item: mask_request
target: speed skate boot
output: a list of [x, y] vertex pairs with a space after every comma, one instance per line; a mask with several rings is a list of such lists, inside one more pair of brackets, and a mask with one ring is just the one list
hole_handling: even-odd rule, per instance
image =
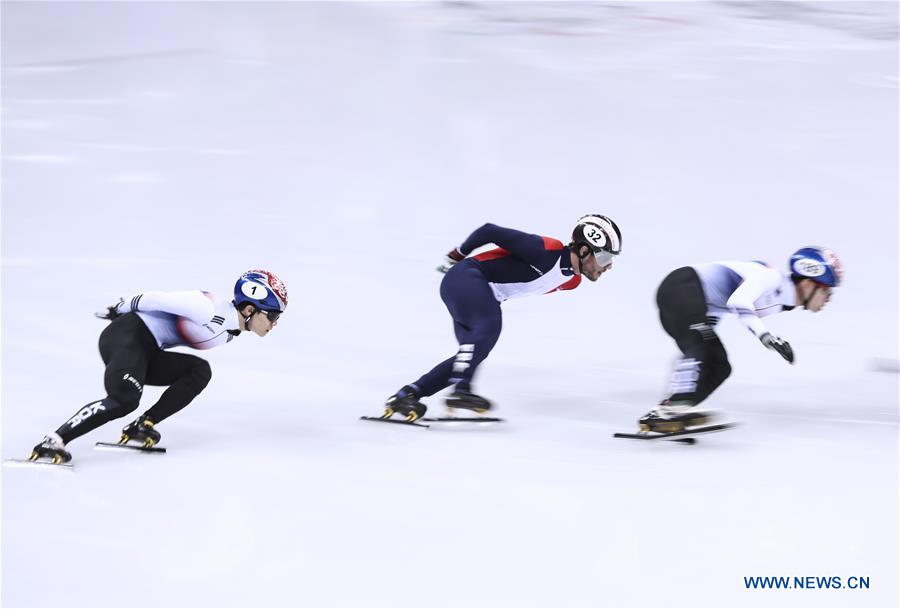
[[161, 434], [154, 429], [154, 422], [145, 414], [134, 421], [123, 428], [119, 444], [125, 444], [132, 440], [143, 444], [143, 446], [149, 448], [159, 443], [161, 439]]
[[473, 411], [479, 414], [487, 413], [492, 407], [492, 403], [486, 399], [478, 395], [473, 393], [466, 387], [460, 387], [458, 384], [454, 391], [447, 397], [445, 402], [448, 409], [451, 413], [455, 408], [464, 409]]
[[681, 431], [708, 423], [714, 416], [711, 411], [703, 410], [689, 402], [679, 402], [671, 403], [665, 399], [661, 404], [642, 417], [639, 421], [640, 430], [644, 432], [650, 431], [662, 433], [669, 433]]
[[412, 422], [424, 416], [427, 410], [426, 405], [419, 402], [419, 396], [413, 387], [406, 385], [395, 394], [388, 398], [385, 404], [385, 411], [381, 418], [389, 418], [395, 413], [404, 417], [407, 421]]
[[56, 432], [44, 437], [41, 443], [35, 446], [29, 458], [30, 461], [37, 461], [41, 459], [46, 459], [55, 464], [67, 463], [71, 460], [72, 456], [65, 448], [61, 437]]

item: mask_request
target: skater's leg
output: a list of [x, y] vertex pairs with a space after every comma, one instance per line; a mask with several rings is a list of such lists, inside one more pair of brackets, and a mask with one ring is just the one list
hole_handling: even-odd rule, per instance
[[697, 393], [695, 405], [701, 403], [730, 376], [732, 369], [724, 345], [716, 335], [713, 339], [704, 340], [703, 368], [701, 369], [697, 384]]
[[456, 354], [438, 364], [431, 370], [409, 385], [416, 393], [420, 397], [426, 397], [431, 396], [449, 386], [454, 363], [456, 359]]
[[706, 422], [711, 414], [696, 408], [731, 373], [725, 350], [714, 329], [714, 320], [707, 320], [705, 298], [699, 278], [693, 269], [686, 267], [672, 272], [662, 282], [657, 293], [657, 301], [661, 323], [665, 331], [674, 339], [683, 355], [677, 361], [672, 374], [668, 397], [657, 407], [639, 420], [642, 429], [651, 429], [655, 431], [673, 431]]
[[146, 383], [155, 386], [169, 386], [159, 399], [145, 414], [152, 422], [157, 424], [185, 407], [207, 386], [211, 379], [211, 369], [207, 361], [189, 354], [160, 351], [149, 360]]
[[484, 361], [498, 341], [503, 326], [498, 304], [496, 311], [471, 313], [467, 316], [471, 324], [457, 324], [457, 339], [460, 345], [452, 367], [452, 373], [449, 381], [460, 389], [469, 390], [472, 379], [479, 365]]
[[149, 357], [160, 349], [140, 318], [134, 314], [128, 314], [114, 320], [100, 335], [99, 344], [100, 353], [105, 364], [104, 383], [107, 394], [105, 398], [90, 403], [79, 409], [68, 421], [58, 428], [56, 432], [63, 442], [67, 443], [97, 428], [111, 420], [122, 417], [137, 409], [141, 396]]
[[715, 332], [710, 332], [711, 336], [703, 337], [698, 333], [675, 366], [670, 387], [669, 402], [697, 405], [704, 401], [714, 390], [720, 386], [731, 373], [731, 367], [724, 347]]
[[454, 320], [454, 329], [459, 348], [452, 365], [449, 383], [456, 384], [464, 390], [468, 390], [475, 372], [496, 344], [502, 329], [502, 314], [500, 305], [493, 293], [488, 282], [477, 268], [466, 265], [453, 274], [449, 273], [441, 285], [441, 296]]
[[669, 403], [698, 404], [726, 379], [730, 371], [726, 352], [713, 327], [707, 320], [705, 298], [699, 278], [693, 269], [686, 267], [671, 272], [662, 282], [657, 293], [657, 301], [661, 323], [664, 329], [676, 342], [683, 355], [676, 363], [670, 387]]
[[500, 306], [483, 275], [477, 268], [466, 265], [457, 265], [446, 274], [441, 284], [441, 296], [454, 322], [454, 332], [460, 347], [456, 354], [440, 363], [410, 385], [420, 398], [430, 396], [453, 384], [462, 382], [470, 383], [473, 375], [478, 366], [488, 355], [498, 340], [502, 325], [502, 316]]
[[478, 334], [458, 322], [454, 323], [455, 332], [460, 345], [459, 349], [456, 354], [440, 363], [427, 373], [410, 385], [420, 397], [430, 396], [451, 385], [465, 382], [464, 388], [468, 389], [473, 374], [478, 365], [485, 359], [496, 343], [500, 333], [499, 320], [495, 334], [488, 335], [487, 339], [480, 339]]

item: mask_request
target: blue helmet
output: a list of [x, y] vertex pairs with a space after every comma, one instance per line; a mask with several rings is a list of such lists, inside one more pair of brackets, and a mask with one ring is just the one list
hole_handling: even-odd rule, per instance
[[286, 308], [288, 299], [285, 285], [274, 274], [264, 270], [250, 270], [241, 275], [234, 287], [234, 304], [238, 307], [245, 303], [249, 303], [261, 310], [283, 312]]
[[823, 247], [809, 246], [798, 249], [790, 258], [789, 266], [792, 278], [798, 280], [807, 278], [830, 287], [839, 286], [843, 279], [843, 271], [841, 262], [836, 253], [829, 249]]

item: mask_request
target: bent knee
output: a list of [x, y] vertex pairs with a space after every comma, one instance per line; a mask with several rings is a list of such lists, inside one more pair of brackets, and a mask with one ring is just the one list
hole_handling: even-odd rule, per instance
[[732, 369], [730, 364], [727, 360], [722, 363], [721, 371], [722, 379], [723, 381], [731, 375]]
[[111, 383], [107, 381], [107, 390], [108, 396], [103, 402], [106, 406], [106, 410], [110, 413], [122, 413], [120, 414], [115, 414], [113, 418], [124, 416], [137, 408], [141, 399], [143, 387], [142, 383], [136, 378], [128, 373], [124, 373]]
[[201, 389], [206, 387], [210, 381], [212, 376], [211, 367], [207, 361], [198, 358], [198, 361], [193, 370], [192, 374], [197, 384]]
[[132, 394], [116, 395], [111, 395], [101, 401], [101, 406], [107, 411], [107, 416], [110, 420], [123, 417], [137, 410], [139, 404], [140, 394], [136, 395]]

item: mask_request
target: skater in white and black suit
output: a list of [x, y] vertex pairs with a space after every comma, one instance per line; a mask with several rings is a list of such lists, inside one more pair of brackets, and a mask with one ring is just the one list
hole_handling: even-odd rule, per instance
[[789, 272], [782, 272], [759, 261], [722, 261], [679, 268], [668, 275], [660, 285], [657, 294], [660, 320], [664, 329], [676, 342], [682, 353], [673, 373], [669, 396], [639, 421], [642, 431], [671, 432], [702, 424], [709, 420], [710, 413], [698, 407], [732, 372], [725, 349], [714, 328], [724, 314], [735, 314], [764, 346], [776, 352], [788, 362], [793, 364], [795, 356], [790, 343], [770, 333], [760, 318], [801, 307], [813, 312], [821, 310], [829, 300], [833, 289], [840, 284], [843, 275], [840, 260], [832, 250], [819, 247], [803, 247], [793, 254], [789, 262]]
[[30, 460], [63, 463], [71, 460], [66, 444], [112, 420], [125, 416], [137, 409], [145, 384], [168, 387], [155, 404], [122, 430], [121, 444], [134, 441], [148, 448], [159, 442], [162, 435], [153, 427], [189, 404], [207, 385], [211, 378], [211, 368], [205, 360], [192, 355], [166, 351], [172, 347], [185, 346], [197, 349], [209, 349], [229, 342], [243, 331], [250, 331], [262, 337], [273, 329], [287, 305], [286, 286], [273, 274], [260, 269], [243, 273], [234, 286], [234, 300], [223, 299], [205, 291], [161, 292], [145, 292], [120, 301], [96, 316], [112, 321], [99, 336], [99, 351], [105, 365], [104, 384], [108, 396], [83, 406], [65, 423], [34, 447]]

